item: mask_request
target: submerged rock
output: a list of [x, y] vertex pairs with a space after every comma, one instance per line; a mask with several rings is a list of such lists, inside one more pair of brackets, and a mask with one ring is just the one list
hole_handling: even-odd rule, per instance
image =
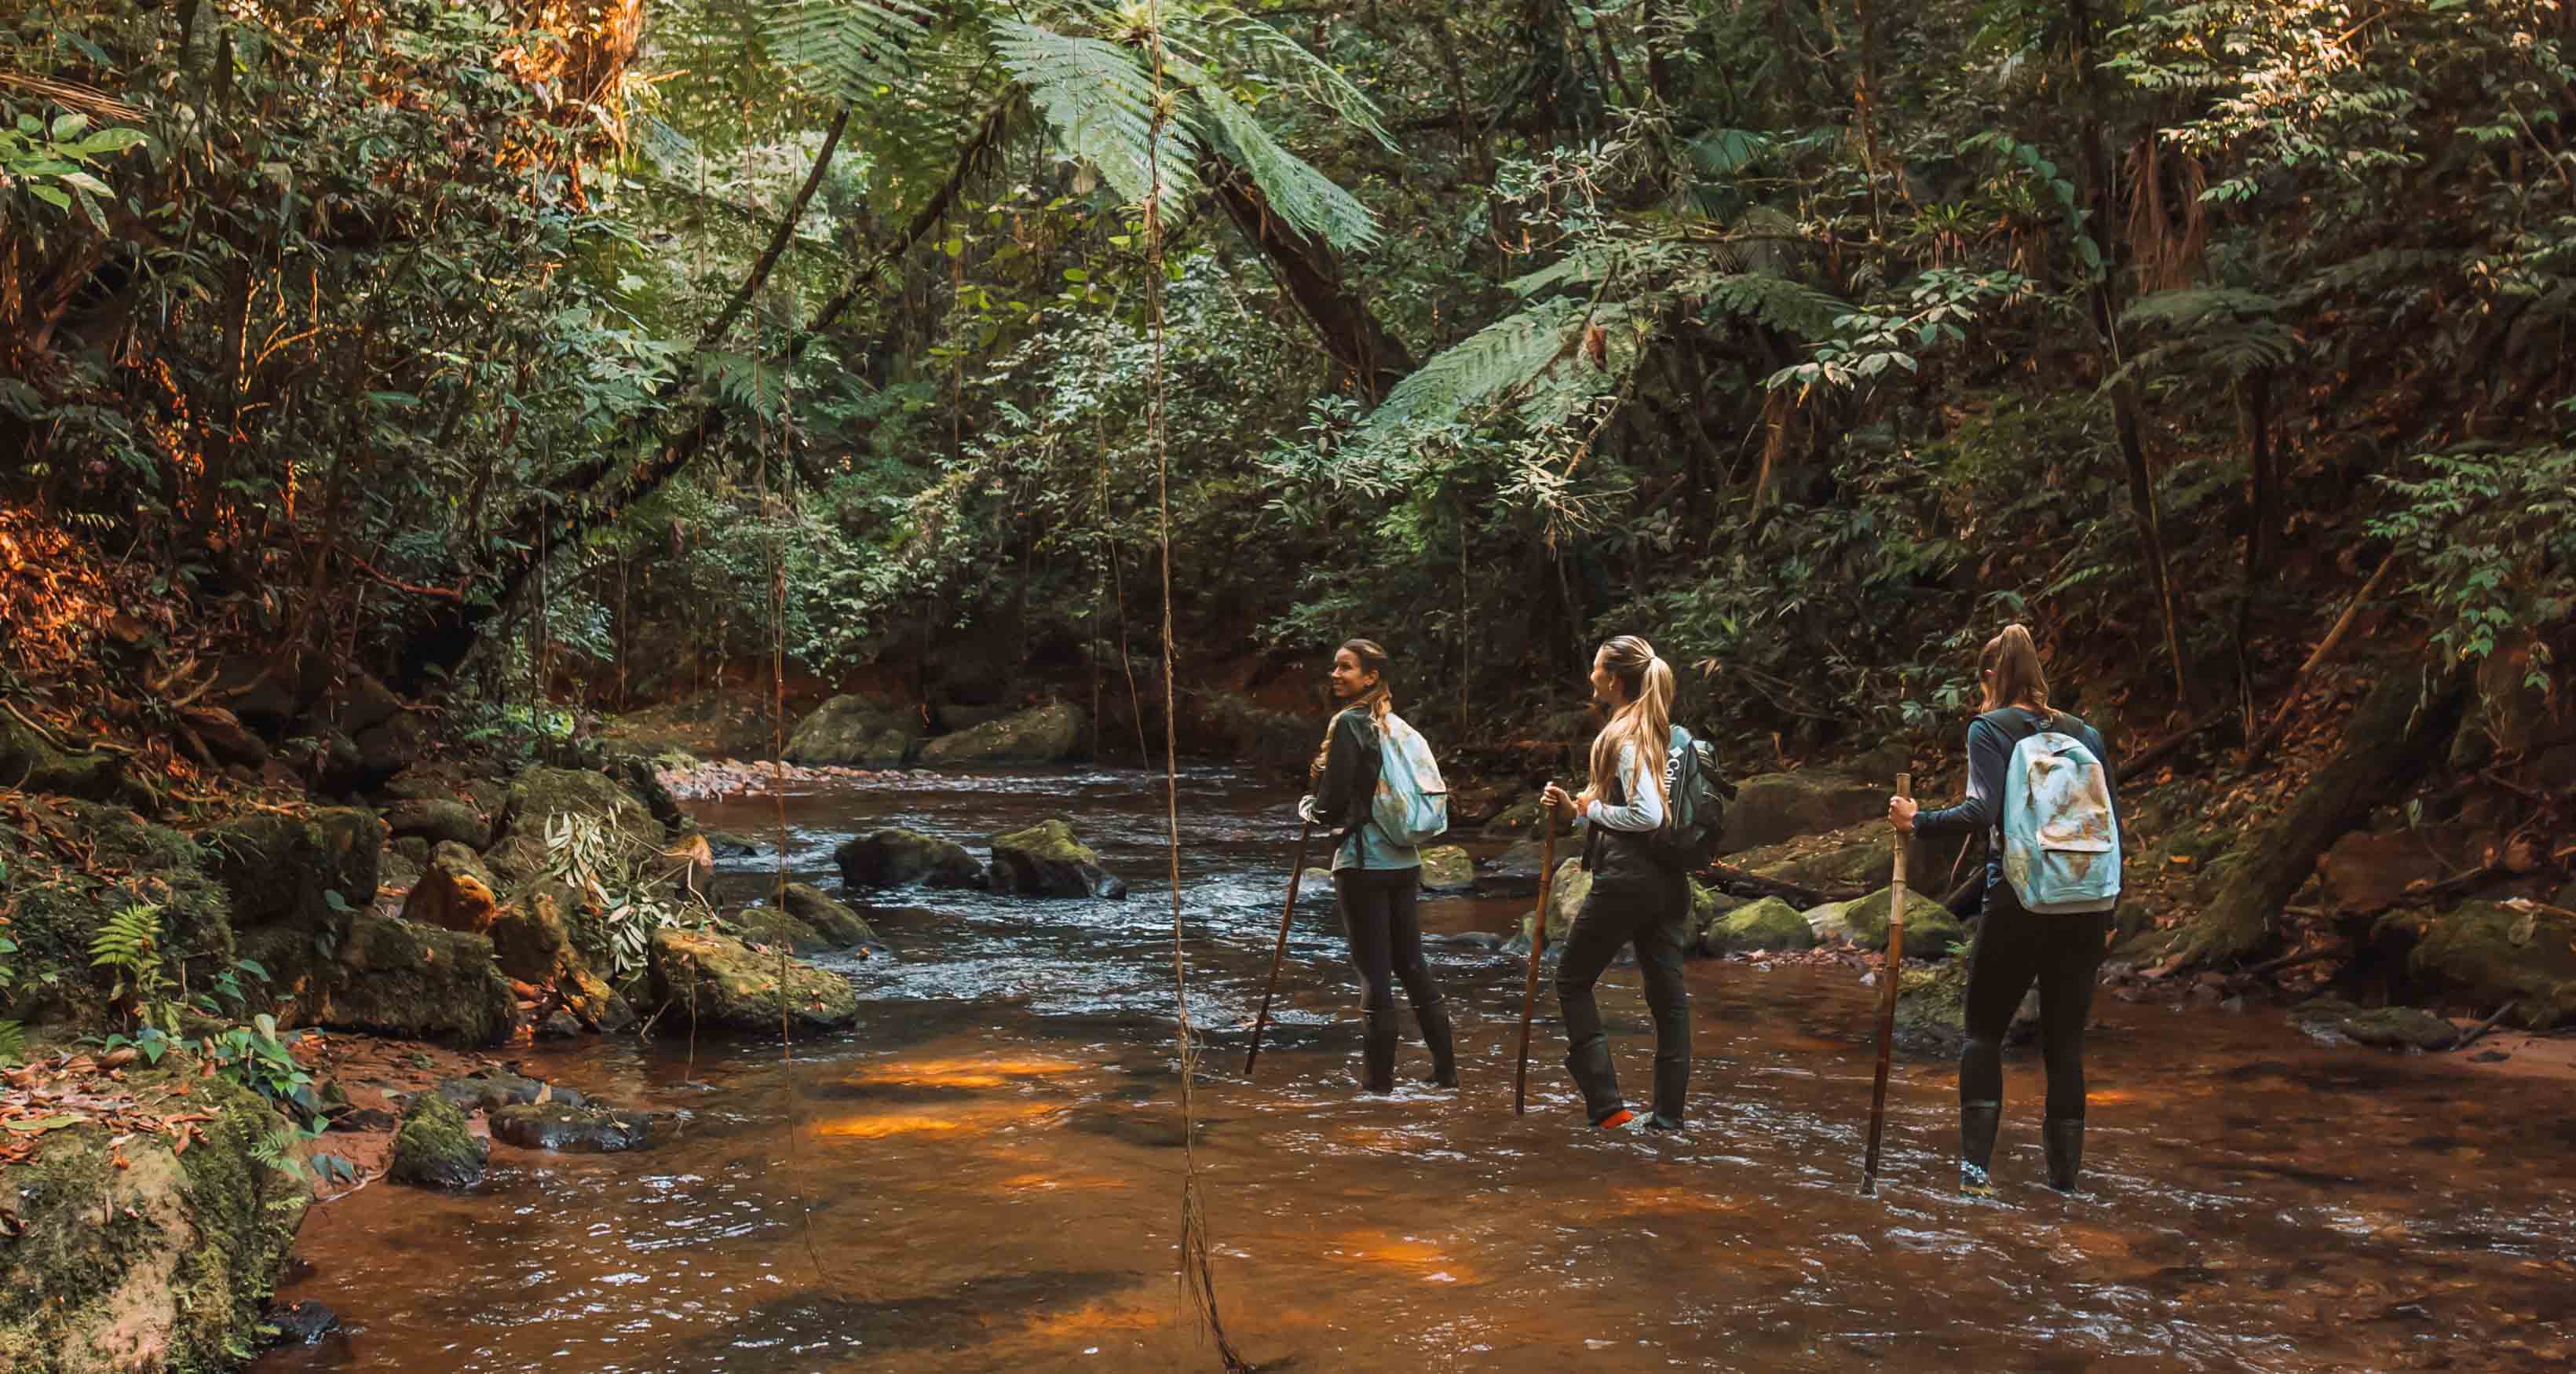
[[1419, 850], [1421, 860], [1420, 879], [1421, 888], [1426, 892], [1445, 893], [1471, 891], [1476, 884], [1473, 860], [1462, 847], [1455, 845], [1439, 845]]
[[1813, 948], [1819, 941], [1802, 913], [1777, 898], [1767, 898], [1719, 915], [1702, 928], [1700, 946], [1707, 954], [1722, 955], [1760, 951], [1793, 951]]
[[580, 1107], [587, 1103], [581, 1092], [503, 1070], [486, 1069], [460, 1078], [441, 1079], [434, 1090], [464, 1113], [491, 1113], [513, 1105], [552, 1104]]
[[395, 1141], [388, 1177], [395, 1182], [430, 1188], [457, 1189], [470, 1187], [480, 1181], [488, 1156], [488, 1143], [470, 1133], [464, 1113], [439, 1090], [417, 1093], [406, 1107]]
[[885, 889], [919, 884], [936, 888], [975, 888], [984, 885], [983, 869], [963, 845], [897, 826], [845, 841], [834, 853], [846, 887]]
[[1068, 703], [1055, 702], [925, 742], [918, 761], [930, 767], [993, 763], [1049, 763], [1073, 757], [1081, 747], [1085, 723], [1084, 712]]
[[655, 931], [650, 944], [650, 975], [656, 997], [674, 1017], [693, 1018], [699, 1026], [750, 1033], [775, 1032], [782, 1026], [782, 1012], [795, 1029], [810, 1031], [844, 1026], [857, 1017], [858, 1001], [846, 979], [798, 960], [785, 960], [786, 985], [781, 988], [781, 960], [776, 954], [753, 951], [740, 940], [709, 932], [670, 927]]
[[879, 944], [875, 932], [850, 907], [826, 896], [816, 888], [802, 883], [788, 883], [780, 892], [779, 905], [786, 913], [820, 938], [828, 948], [839, 949]]
[[1019, 831], [995, 837], [992, 842], [992, 886], [999, 892], [1030, 896], [1124, 898], [1127, 884], [1101, 867], [1098, 854], [1080, 843], [1069, 824], [1061, 819], [1050, 819]]
[[289, 1306], [271, 1306], [261, 1316], [261, 1325], [275, 1329], [276, 1334], [271, 1344], [289, 1346], [308, 1346], [320, 1343], [329, 1334], [339, 1329], [341, 1320], [332, 1309], [316, 1301], [304, 1300]]
[[[1947, 957], [1953, 946], [1967, 943], [1968, 934], [1963, 924], [1935, 899], [1909, 889], [1905, 910], [1905, 955], [1909, 958], [1939, 959]], [[1850, 941], [1864, 948], [1882, 950], [1886, 947], [1893, 888], [1884, 888], [1847, 905], [1841, 913]]]
[[561, 1102], [507, 1106], [492, 1113], [488, 1124], [494, 1139], [525, 1149], [586, 1153], [615, 1153], [647, 1148], [667, 1138], [672, 1119], [668, 1114], [576, 1106]]

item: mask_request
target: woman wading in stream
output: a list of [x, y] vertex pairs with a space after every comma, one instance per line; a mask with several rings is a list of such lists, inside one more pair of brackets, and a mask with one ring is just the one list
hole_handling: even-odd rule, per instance
[[1373, 641], [1353, 638], [1338, 649], [1329, 678], [1336, 697], [1349, 704], [1334, 716], [1310, 772], [1316, 791], [1299, 804], [1302, 817], [1341, 835], [1332, 862], [1334, 890], [1362, 990], [1365, 1092], [1392, 1092], [1397, 1026], [1392, 984], [1401, 981], [1433, 1060], [1423, 1082], [1448, 1089], [1457, 1086], [1451, 1022], [1423, 953], [1417, 907], [1421, 860], [1417, 850], [1384, 834], [1371, 816], [1381, 780], [1382, 740], [1389, 730], [1411, 730], [1393, 717], [1386, 651]]
[[1645, 639], [1623, 635], [1600, 646], [1590, 677], [1596, 700], [1611, 716], [1590, 750], [1588, 786], [1572, 798], [1551, 783], [1543, 795], [1545, 804], [1591, 820], [1583, 860], [1594, 881], [1563, 945], [1556, 983], [1570, 1045], [1565, 1063], [1583, 1094], [1591, 1124], [1607, 1129], [1629, 1128], [1638, 1119], [1624, 1104], [1594, 995], [1595, 985], [1621, 947], [1633, 941], [1657, 1039], [1652, 1115], [1642, 1123], [1647, 1130], [1674, 1131], [1683, 1127], [1690, 1060], [1689, 1003], [1683, 968], [1689, 913], [1687, 873], [1659, 858], [1647, 840], [1665, 825], [1669, 807], [1666, 772], [1675, 676]]
[[[1983, 917], [1971, 946], [1959, 1080], [1963, 1193], [1992, 1193], [1988, 1170], [2002, 1110], [2001, 1045], [2015, 1011], [2034, 982], [2039, 990], [2047, 1088], [2043, 1130], [2050, 1186], [2074, 1192], [2080, 1167], [2085, 1104], [2081, 1041], [2113, 918], [2110, 910], [2072, 911], [2090, 902], [2047, 903], [2054, 915], [2030, 911], [2021, 890], [2047, 878], [2045, 857], [2035, 872], [2026, 837], [2008, 834], [2007, 797], [2027, 813], [2031, 796], [2048, 797], [2047, 780], [2014, 782], [2012, 771], [2073, 773], [2077, 780], [2058, 803], [2064, 814], [2094, 818], [2061, 846], [2041, 827], [2043, 848], [2108, 866], [2110, 896], [2116, 900], [2119, 857], [2115, 780], [2108, 751], [2096, 730], [2071, 714], [2053, 711], [2035, 643], [2026, 628], [2012, 624], [1986, 644], [1981, 654], [1982, 713], [1969, 725], [1967, 799], [1956, 806], [1920, 813], [1913, 799], [1892, 796], [1887, 815], [1897, 830], [1925, 833], [1972, 831], [1988, 837]], [[2088, 769], [2072, 750], [2051, 749], [2049, 737], [2065, 737], [2088, 751], [2099, 770]]]

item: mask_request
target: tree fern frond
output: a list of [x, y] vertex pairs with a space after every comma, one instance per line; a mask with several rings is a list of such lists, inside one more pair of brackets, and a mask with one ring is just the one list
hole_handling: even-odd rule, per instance
[[2280, 301], [2263, 293], [2226, 287], [2192, 286], [2157, 292], [2139, 297], [2122, 314], [2122, 324], [2160, 324], [2186, 330], [2195, 329], [2213, 321], [2268, 316], [2279, 310]]
[[1850, 306], [1829, 293], [1788, 278], [1764, 272], [1724, 273], [1690, 285], [1707, 299], [1710, 311], [1754, 318], [1767, 325], [1806, 340], [1820, 340], [1834, 335], [1834, 320], [1850, 312]]
[[1720, 127], [1683, 143], [1693, 165], [1704, 175], [1715, 177], [1730, 176], [1750, 165], [1774, 146], [1769, 135], [1747, 130]]
[[0, 1065], [15, 1065], [25, 1057], [25, 1041], [23, 1027], [18, 1021], [0, 1020]]
[[1368, 247], [1379, 237], [1373, 214], [1356, 197], [1320, 171], [1279, 144], [1257, 118], [1222, 88], [1210, 84], [1194, 86], [1197, 132], [1221, 154], [1247, 172], [1262, 191], [1271, 211], [1299, 229], [1345, 251]]
[[873, 101], [883, 90], [901, 85], [910, 73], [909, 50], [928, 36], [918, 17], [930, 14], [905, 0], [792, 0], [773, 12], [766, 29], [775, 53], [783, 63], [806, 74], [810, 88], [855, 103]]
[[638, 140], [646, 159], [666, 174], [677, 177], [685, 169], [694, 169], [702, 154], [697, 143], [658, 117], [648, 117], [640, 121], [640, 136]]
[[1529, 297], [1558, 286], [1593, 283], [1604, 279], [1616, 270], [1624, 255], [1621, 245], [1613, 243], [1586, 244], [1557, 262], [1505, 282], [1505, 288], [1523, 297]]
[[1369, 417], [1363, 432], [1378, 438], [1407, 423], [1447, 421], [1465, 410], [1524, 385], [1579, 343], [1581, 327], [1590, 316], [1586, 301], [1554, 297], [1497, 321], [1431, 359], [1399, 383]]
[[1118, 193], [1133, 203], [1150, 197], [1154, 169], [1148, 157], [1159, 163], [1163, 209], [1176, 213], [1198, 190], [1191, 152], [1182, 143], [1177, 122], [1167, 121], [1157, 134], [1154, 125], [1155, 80], [1131, 51], [1097, 39], [1062, 35], [1026, 23], [1008, 22], [998, 28], [994, 45], [997, 55], [1058, 134], [1067, 149], [1091, 162]]
[[1218, 6], [1172, 27], [1195, 36], [1202, 33], [1209, 39], [1231, 41], [1246, 52], [1251, 66], [1280, 85], [1297, 90], [1378, 141], [1391, 152], [1398, 146], [1382, 125], [1382, 111], [1370, 97], [1324, 59], [1269, 22], [1230, 6]]

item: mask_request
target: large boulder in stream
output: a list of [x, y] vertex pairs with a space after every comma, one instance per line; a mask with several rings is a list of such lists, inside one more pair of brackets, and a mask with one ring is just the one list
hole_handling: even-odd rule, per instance
[[1052, 819], [992, 839], [992, 887], [998, 892], [1027, 896], [1124, 898], [1127, 884], [1101, 867], [1098, 854], [1082, 844], [1064, 819]]
[[1718, 915], [1701, 928], [1700, 947], [1707, 954], [1718, 956], [1741, 953], [1797, 951], [1813, 948], [1819, 941], [1802, 913], [1777, 898], [1766, 898]]
[[[197, 1123], [182, 1153], [170, 1148], [179, 1131], [131, 1133], [98, 1121], [11, 1136], [21, 1160], [0, 1167], [0, 1369], [57, 1374], [121, 1374], [141, 1370], [216, 1370], [236, 1367], [235, 1350], [257, 1346], [256, 1328], [311, 1199], [310, 1186], [260, 1162], [257, 1149], [279, 1119], [267, 1102], [221, 1075], [197, 1080], [190, 1073], [184, 1111], [211, 1115]], [[127, 1089], [173, 1087], [176, 1071], [128, 1069]]]
[[806, 883], [787, 883], [779, 894], [778, 905], [790, 916], [811, 930], [834, 949], [879, 944], [871, 927], [850, 907], [832, 899]]
[[620, 1110], [593, 1105], [548, 1102], [505, 1106], [491, 1113], [488, 1123], [492, 1138], [520, 1148], [573, 1153], [617, 1153], [648, 1148], [670, 1137], [675, 1120], [669, 1113]]
[[797, 1031], [812, 1032], [840, 1027], [857, 1018], [858, 997], [844, 978], [801, 961], [752, 950], [739, 939], [704, 931], [668, 926], [653, 933], [649, 952], [651, 985], [666, 1014], [694, 1021], [700, 1028], [757, 1034], [778, 1032], [784, 1018]]
[[1745, 779], [1725, 811], [1723, 852], [1731, 853], [1777, 843], [1798, 836], [1842, 829], [1884, 815], [1893, 782], [1871, 781], [1822, 770], [1802, 770], [1797, 772], [1764, 774]]
[[[1966, 943], [1969, 935], [1964, 925], [1937, 900], [1910, 890], [1906, 900], [1904, 955], [1909, 958], [1938, 959], [1947, 957], [1953, 946]], [[1850, 941], [1863, 948], [1881, 950], [1887, 946], [1893, 888], [1883, 888], [1844, 907], [1841, 914]]]
[[370, 912], [355, 915], [337, 949], [337, 971], [310, 1020], [330, 1027], [468, 1046], [496, 1045], [509, 1037], [517, 1023], [517, 1004], [510, 987], [496, 967], [493, 941], [485, 935], [448, 931]]
[[924, 766], [937, 767], [982, 764], [1055, 762], [1075, 756], [1082, 746], [1086, 721], [1082, 710], [1061, 700], [925, 742], [918, 758]]
[[983, 868], [962, 845], [896, 826], [850, 839], [834, 851], [845, 885], [853, 890], [894, 888], [918, 884], [936, 888], [974, 888], [984, 886]]
[[899, 767], [908, 761], [923, 730], [918, 714], [883, 698], [853, 693], [832, 697], [798, 723], [786, 742], [785, 761], [805, 767], [854, 766], [873, 768]]

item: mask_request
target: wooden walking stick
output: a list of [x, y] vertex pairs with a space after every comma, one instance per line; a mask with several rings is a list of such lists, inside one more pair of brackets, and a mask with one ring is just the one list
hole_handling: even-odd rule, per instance
[[1518, 1063], [1515, 1079], [1515, 1116], [1524, 1115], [1534, 1012], [1539, 987], [1548, 912], [1554, 874], [1555, 808], [1543, 805], [1541, 813], [1542, 833], [1542, 874], [1537, 906], [1532, 921], [1523, 1013], [1520, 1028]]
[[[1891, 827], [1894, 841], [1887, 950], [1878, 1027], [1878, 1044], [1865, 1161], [1863, 1196], [1874, 1195], [1884, 1122], [1886, 1093], [1889, 1075], [1894, 1017], [1902, 971], [1902, 951], [1906, 894], [1906, 864], [1910, 831]], [[1899, 773], [1895, 794], [1910, 799], [1910, 773]]]
[[1279, 978], [1303, 871], [1313, 822], [1301, 819], [1301, 826], [1287, 889], [1287, 893], [1267, 985], [1252, 1035], [1244, 1072], [1251, 1076], [1260, 1051], [1262, 1038]]

